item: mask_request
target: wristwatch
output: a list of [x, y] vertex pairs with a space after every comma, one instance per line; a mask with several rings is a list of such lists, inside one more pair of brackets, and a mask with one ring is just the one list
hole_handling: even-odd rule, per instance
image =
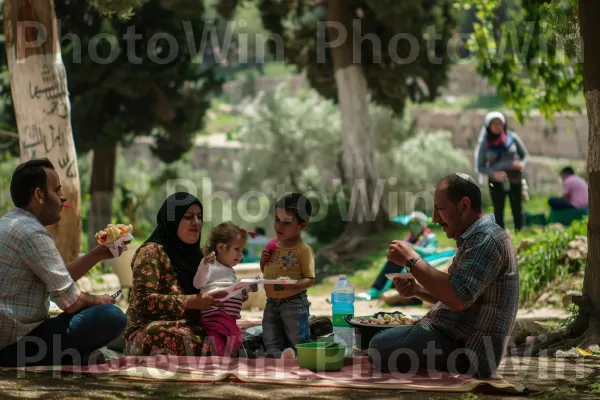
[[415, 256], [407, 261], [405, 265], [405, 269], [406, 268], [408, 272], [411, 272], [413, 267], [415, 266], [415, 264], [422, 258], [419, 256]]

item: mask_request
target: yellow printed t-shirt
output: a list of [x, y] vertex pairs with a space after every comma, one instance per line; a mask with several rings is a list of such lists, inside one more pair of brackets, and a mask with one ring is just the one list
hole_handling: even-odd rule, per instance
[[[292, 248], [281, 248], [278, 242], [276, 251], [272, 253], [270, 260], [265, 264], [264, 271], [264, 279], [276, 279], [282, 277], [288, 277], [294, 280], [299, 280], [303, 278], [315, 278], [314, 258], [314, 254], [311, 247], [302, 241], [296, 246]], [[302, 292], [302, 289], [298, 289], [284, 290], [282, 285], [264, 285], [266, 294], [268, 298], [276, 300], [284, 299], [293, 296]]]

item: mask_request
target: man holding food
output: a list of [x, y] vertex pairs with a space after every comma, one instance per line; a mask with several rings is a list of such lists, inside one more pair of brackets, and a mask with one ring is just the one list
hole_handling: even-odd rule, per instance
[[455, 173], [442, 179], [435, 191], [433, 221], [442, 227], [447, 236], [457, 241], [457, 252], [447, 274], [435, 269], [422, 260], [409, 245], [401, 241], [393, 241], [389, 248], [388, 259], [393, 262], [405, 266], [409, 273], [394, 277], [394, 285], [400, 294], [407, 297], [415, 297], [435, 305], [431, 311], [413, 326], [404, 326], [383, 331], [371, 340], [368, 352], [370, 361], [381, 370], [405, 373], [420, 370], [441, 370], [480, 377], [489, 377], [495, 374], [502, 357], [516, 318], [519, 301], [519, 283], [517, 259], [509, 235], [495, 223], [494, 215], [483, 215], [480, 188], [469, 175]]
[[[127, 321], [125, 314], [115, 305], [115, 298], [109, 295], [95, 296], [81, 292], [74, 283], [99, 262], [120, 255], [127, 243], [123, 243], [115, 255], [108, 246], [98, 246], [87, 254], [68, 264], [64, 262], [57, 249], [53, 238], [45, 227], [58, 223], [66, 200], [62, 193], [59, 177], [50, 161], [44, 159], [29, 161], [18, 166], [12, 176], [10, 191], [15, 208], [0, 219], [0, 367], [71, 364], [82, 365], [103, 361], [96, 350], [118, 337], [124, 331]], [[117, 227], [118, 233], [109, 227], [107, 231], [99, 234], [98, 238], [108, 245], [120, 239], [130, 232], [130, 227]], [[64, 312], [58, 316], [49, 318], [50, 297]]]

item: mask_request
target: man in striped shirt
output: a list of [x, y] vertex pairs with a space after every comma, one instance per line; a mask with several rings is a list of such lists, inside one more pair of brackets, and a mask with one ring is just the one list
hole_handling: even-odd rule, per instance
[[[60, 214], [66, 200], [62, 193], [59, 177], [50, 161], [45, 159], [29, 161], [18, 166], [11, 179], [11, 197], [16, 208], [0, 219], [0, 366], [10, 367], [31, 365], [82, 364], [101, 361], [91, 356], [93, 352], [118, 337], [125, 328], [127, 320], [123, 312], [114, 305], [115, 299], [110, 296], [93, 296], [80, 291], [74, 283], [99, 262], [113, 257], [106, 246], [98, 246], [86, 255], [66, 265], [57, 249], [53, 238], [45, 228], [60, 221]], [[50, 297], [64, 312], [60, 316], [49, 318]]]

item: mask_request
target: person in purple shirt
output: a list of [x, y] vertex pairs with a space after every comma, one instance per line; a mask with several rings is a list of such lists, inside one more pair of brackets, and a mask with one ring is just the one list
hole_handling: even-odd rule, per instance
[[554, 210], [580, 208], [584, 208], [588, 207], [588, 184], [584, 179], [576, 175], [572, 167], [566, 167], [561, 170], [560, 175], [563, 181], [563, 195], [561, 198], [553, 197], [548, 200], [549, 206]]

